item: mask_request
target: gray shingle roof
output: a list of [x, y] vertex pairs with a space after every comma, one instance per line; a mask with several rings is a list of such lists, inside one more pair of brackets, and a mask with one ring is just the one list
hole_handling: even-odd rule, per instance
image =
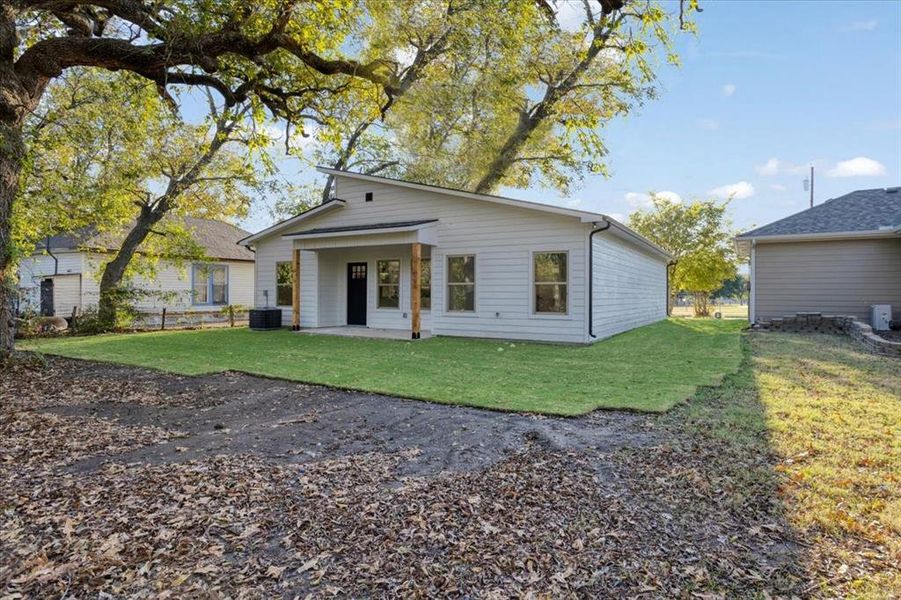
[[887, 228], [897, 230], [901, 225], [901, 188], [896, 187], [855, 191], [827, 201], [811, 208], [740, 235], [739, 239], [766, 236], [875, 231]]
[[[254, 260], [254, 253], [244, 246], [240, 246], [236, 243], [250, 233], [223, 221], [190, 217], [178, 217], [192, 232], [195, 241], [203, 248], [209, 257], [221, 260], [237, 260], [250, 261]], [[56, 235], [50, 238], [50, 250], [63, 249], [77, 249], [116, 250], [124, 235], [124, 232], [115, 233], [109, 232], [99, 233], [93, 228], [86, 228], [76, 232]], [[38, 243], [38, 251], [46, 249], [46, 243]]]

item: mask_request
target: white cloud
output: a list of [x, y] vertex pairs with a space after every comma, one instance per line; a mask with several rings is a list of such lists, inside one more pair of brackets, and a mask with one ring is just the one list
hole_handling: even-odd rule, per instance
[[874, 31], [878, 26], [878, 21], [874, 19], [869, 19], [871, 20], [857, 21], [853, 22], [844, 29], [852, 31]]
[[885, 167], [879, 162], [870, 158], [864, 157], [856, 157], [848, 160], [838, 162], [835, 167], [827, 172], [827, 176], [832, 177], [880, 176], [885, 175], [886, 171]]
[[579, 198], [572, 198], [566, 200], [564, 204], [567, 208], [572, 208], [574, 209], [579, 207], [583, 204], [583, 200]]
[[579, 30], [586, 21], [586, 15], [584, 7], [581, 2], [562, 2], [557, 5], [557, 10], [556, 15], [559, 26], [565, 31], [573, 32]]
[[736, 199], [744, 199], [753, 196], [755, 192], [753, 185], [746, 181], [741, 181], [736, 183], [724, 185], [713, 189], [708, 192], [715, 197], [725, 199], [733, 198]]
[[722, 95], [725, 97], [729, 97], [733, 95], [737, 88], [736, 84], [728, 83], [722, 86]]
[[704, 130], [711, 131], [718, 130], [720, 125], [719, 126], [719, 122], [713, 119], [705, 118], [697, 119], [696, 123], [699, 128]]
[[780, 184], [770, 184], [769, 187], [772, 190], [778, 192], [785, 192], [787, 188], [784, 185]]
[[809, 167], [795, 164], [780, 160], [774, 157], [769, 159], [764, 164], [755, 166], [756, 171], [763, 176], [774, 176], [782, 174], [786, 174], [795, 175], [805, 173]]
[[681, 196], [675, 192], [667, 190], [649, 193], [629, 192], [625, 194], [625, 200], [632, 206], [636, 208], [646, 208], [652, 206], [651, 197], [651, 193], [669, 201], [678, 204], [682, 202]]

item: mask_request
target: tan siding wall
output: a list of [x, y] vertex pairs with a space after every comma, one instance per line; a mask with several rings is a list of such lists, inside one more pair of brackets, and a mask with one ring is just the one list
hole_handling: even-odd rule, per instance
[[901, 312], [901, 239], [877, 239], [869, 240], [781, 243], [758, 243], [756, 247], [756, 320], [766, 320], [800, 312], [820, 312], [833, 315], [854, 315], [869, 322], [869, 305], [887, 303], [892, 304], [896, 316]]

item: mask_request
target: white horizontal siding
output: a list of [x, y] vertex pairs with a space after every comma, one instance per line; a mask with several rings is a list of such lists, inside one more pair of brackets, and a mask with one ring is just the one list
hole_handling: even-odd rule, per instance
[[[431, 248], [433, 286], [431, 312], [424, 315], [423, 329], [429, 328], [434, 334], [573, 342], [585, 342], [585, 251], [588, 227], [575, 218], [395, 186], [388, 183], [373, 183], [338, 177], [337, 196], [347, 202], [346, 206], [316, 220], [317, 226], [336, 226], [429, 219], [440, 219], [435, 228], [435, 247]], [[532, 309], [531, 261], [533, 252], [539, 250], [568, 251], [570, 259], [570, 312], [563, 317], [534, 315]], [[446, 311], [445, 266], [448, 255], [476, 254], [476, 312], [467, 314], [456, 314]], [[409, 313], [404, 320], [402, 309], [399, 313], [377, 312], [374, 316], [373, 327], [390, 322], [409, 328]], [[409, 249], [402, 258], [402, 307], [409, 307]], [[373, 192], [373, 201], [368, 203], [363, 200], [366, 192]], [[374, 306], [374, 289], [370, 300]]]
[[70, 316], [74, 307], [82, 308], [81, 285], [83, 266], [82, 253], [59, 251], [54, 253], [56, 260], [48, 254], [35, 254], [20, 261], [18, 270], [19, 274], [19, 292], [22, 303], [21, 309], [40, 310], [40, 285], [42, 280], [48, 278], [54, 279], [54, 311], [57, 316]]
[[73, 312], [78, 313], [82, 310], [82, 274], [53, 275], [54, 286], [53, 291], [54, 315], [64, 317], [71, 316]]
[[[368, 182], [337, 176], [337, 194], [346, 204], [261, 240], [256, 246], [258, 303], [264, 285], [274, 291], [274, 266], [277, 261], [290, 261], [292, 242], [281, 235], [321, 227], [353, 226], [430, 219], [439, 219], [432, 232], [435, 244], [429, 247], [432, 261], [432, 310], [423, 313], [423, 328], [442, 335], [541, 340], [578, 343], [587, 341], [587, 269], [589, 225], [576, 218], [447, 195], [437, 191], [421, 191], [384, 183]], [[410, 245], [376, 247], [371, 235], [356, 242], [366, 247], [318, 250], [317, 278], [302, 277], [302, 326], [329, 326], [346, 324], [346, 290], [347, 262], [368, 263], [368, 325], [373, 327], [410, 328]], [[625, 276], [620, 278], [627, 287], [619, 301], [628, 314], [607, 318], [608, 331], [619, 331], [665, 317], [665, 270], [663, 263], [622, 242], [630, 250], [619, 253], [627, 263], [622, 270], [634, 273], [634, 281]], [[566, 251], [569, 257], [568, 312], [564, 315], [538, 315], [533, 311], [532, 256], [535, 251]], [[471, 253], [476, 256], [476, 310], [472, 313], [454, 313], [446, 310], [446, 257]], [[376, 308], [376, 261], [381, 258], [401, 259], [401, 307], [397, 310]], [[364, 202], [366, 192], [373, 193], [373, 202]], [[290, 308], [282, 313], [290, 319]], [[613, 282], [613, 273], [604, 273]]]
[[661, 257], [647, 253], [635, 245], [615, 236], [609, 230], [595, 235], [592, 244], [594, 281], [592, 294], [594, 335], [599, 339], [664, 319], [666, 315], [666, 261]]
[[[407, 329], [412, 328], [411, 311], [411, 250], [409, 246], [383, 246], [366, 248], [320, 251], [319, 256], [319, 304], [320, 308], [319, 327], [346, 325], [347, 319], [347, 264], [352, 263], [367, 263], [367, 325], [374, 328]], [[377, 303], [377, 264], [379, 260], [400, 260], [400, 302], [398, 308], [378, 308]], [[432, 326], [431, 310], [422, 310], [421, 315], [421, 330], [430, 330]], [[423, 258], [429, 258], [428, 249], [424, 249]]]
[[[276, 235], [260, 240], [255, 246], [255, 307], [262, 307], [267, 305], [265, 292], [268, 292], [268, 306], [276, 306], [276, 262], [292, 262], [292, 241]], [[318, 293], [316, 288], [318, 276], [318, 258], [315, 252], [301, 251], [301, 327], [318, 327]], [[282, 326], [290, 326], [292, 318], [290, 305], [282, 307]]]

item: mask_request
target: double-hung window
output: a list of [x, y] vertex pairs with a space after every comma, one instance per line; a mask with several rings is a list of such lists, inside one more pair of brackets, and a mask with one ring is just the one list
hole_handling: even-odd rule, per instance
[[378, 308], [399, 308], [400, 274], [400, 260], [378, 260], [377, 265], [378, 291], [377, 302]]
[[533, 259], [534, 313], [564, 314], [568, 313], [568, 254], [564, 252], [534, 252]]
[[475, 255], [463, 255], [461, 256], [449, 256], [447, 263], [447, 304], [449, 312], [473, 312], [475, 308]]
[[291, 306], [293, 302], [293, 267], [291, 262], [276, 262], [276, 306]]
[[214, 265], [195, 263], [192, 267], [192, 280], [193, 284], [192, 301], [193, 305], [228, 305], [228, 270], [226, 265]]

